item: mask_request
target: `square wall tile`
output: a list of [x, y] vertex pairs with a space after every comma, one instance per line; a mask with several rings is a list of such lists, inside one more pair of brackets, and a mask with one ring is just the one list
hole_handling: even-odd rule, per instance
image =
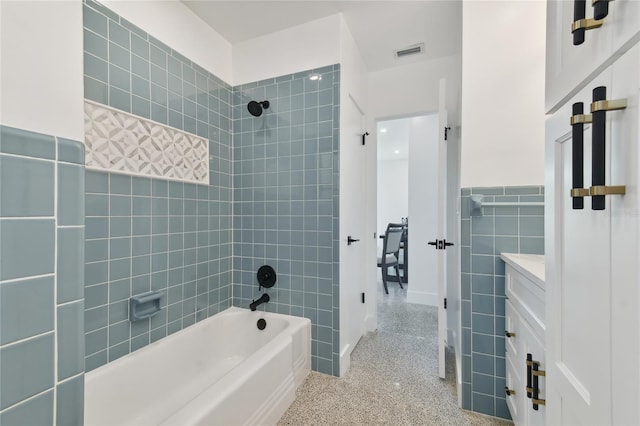
[[4, 344], [41, 334], [53, 330], [54, 318], [54, 283], [53, 276], [29, 279], [0, 284], [0, 344]]
[[19, 220], [1, 219], [0, 224], [0, 250], [2, 254], [0, 261], [0, 280], [5, 280], [54, 273], [55, 236], [54, 221], [37, 219], [29, 220]]
[[58, 376], [59, 381], [63, 380], [78, 374], [84, 371], [84, 306], [82, 301], [72, 303], [63, 305], [57, 308], [57, 320]]
[[0, 410], [1, 410], [50, 388], [54, 386], [54, 335], [52, 333], [11, 345], [0, 348], [0, 357], [3, 361], [0, 365], [0, 375], [3, 379], [0, 383]]
[[52, 162], [19, 157], [0, 155], [0, 216], [6, 217], [47, 216], [53, 216], [54, 212], [53, 186], [54, 178], [54, 163]]

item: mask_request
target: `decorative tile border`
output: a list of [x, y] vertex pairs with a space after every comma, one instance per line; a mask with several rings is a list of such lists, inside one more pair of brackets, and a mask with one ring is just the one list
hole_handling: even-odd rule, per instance
[[85, 128], [86, 166], [93, 169], [203, 184], [209, 184], [209, 144], [207, 139], [152, 121], [92, 102], [85, 100]]

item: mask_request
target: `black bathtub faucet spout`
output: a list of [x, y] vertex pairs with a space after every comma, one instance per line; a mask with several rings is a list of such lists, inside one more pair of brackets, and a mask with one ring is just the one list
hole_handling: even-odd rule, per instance
[[257, 306], [258, 306], [263, 303], [266, 303], [270, 301], [270, 296], [266, 293], [264, 293], [259, 299], [252, 301], [252, 302], [249, 306], [251, 311], [255, 311]]

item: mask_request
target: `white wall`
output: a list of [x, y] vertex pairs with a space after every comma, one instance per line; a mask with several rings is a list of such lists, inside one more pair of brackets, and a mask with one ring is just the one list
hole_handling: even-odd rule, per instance
[[463, 4], [462, 115], [462, 137], [461, 186], [541, 185], [544, 181], [544, 83], [545, 61], [545, 1], [471, 1], [466, 0]]
[[234, 85], [242, 84], [334, 64], [340, 62], [340, 55], [341, 15], [337, 14], [331, 16], [235, 44], [233, 48], [233, 69]]
[[[401, 219], [408, 216], [408, 159], [400, 159], [398, 160], [386, 160], [378, 161], [377, 190], [377, 231], [379, 235], [383, 235], [386, 229], [388, 223], [392, 222], [396, 223], [400, 223]], [[378, 245], [380, 248], [381, 242]]]
[[177, 1], [144, 1], [100, 0], [104, 5], [196, 63], [229, 84], [233, 84], [232, 63], [232, 45], [218, 33], [210, 27], [181, 2]]
[[407, 293], [407, 302], [438, 306], [437, 252], [425, 242], [435, 239], [438, 234], [437, 224], [438, 202], [437, 180], [438, 176], [438, 142], [439, 120], [438, 114], [423, 116], [411, 118], [411, 125], [409, 147], [409, 237], [409, 285]]
[[374, 124], [376, 120], [419, 115], [438, 112], [438, 94], [440, 78], [445, 78], [447, 82], [447, 107], [451, 118], [457, 117], [457, 97], [460, 90], [460, 77], [461, 57], [457, 55], [369, 73], [368, 81], [369, 116]]
[[83, 98], [82, 7], [81, 1], [0, 1], [0, 66], [1, 70], [0, 85], [0, 124], [76, 140], [84, 140]]

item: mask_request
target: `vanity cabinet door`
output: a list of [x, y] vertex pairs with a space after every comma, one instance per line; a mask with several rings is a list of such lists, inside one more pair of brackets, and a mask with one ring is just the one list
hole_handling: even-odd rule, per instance
[[520, 342], [522, 337], [521, 330], [521, 318], [508, 298], [505, 302], [505, 327], [507, 332], [514, 334], [510, 337], [505, 337], [506, 359], [506, 401], [513, 420], [514, 424], [519, 425], [523, 424], [522, 416], [526, 394], [524, 387], [526, 383], [526, 378], [521, 368], [522, 362], [526, 357], [522, 354], [521, 344]]
[[[524, 401], [522, 413], [524, 424], [528, 425], [543, 426], [547, 424], [546, 419], [546, 405], [547, 393], [546, 376], [545, 349], [544, 345], [528, 323], [522, 322], [520, 329], [522, 336], [522, 348], [524, 355], [522, 364], [522, 370], [525, 375], [525, 384], [527, 372], [530, 371], [533, 390], [531, 397], [528, 397], [524, 388]], [[527, 368], [526, 360], [528, 354], [531, 355], [531, 363], [536, 364]], [[540, 403], [536, 404], [536, 396]]]
[[640, 137], [639, 128], [640, 107], [640, 45], [637, 45], [612, 65], [612, 87], [609, 95], [611, 99], [626, 99], [627, 107], [623, 110], [607, 113], [607, 125], [611, 130], [611, 180], [614, 185], [626, 184], [626, 194], [622, 196], [612, 196], [611, 201], [612, 240], [611, 251], [612, 271], [611, 275], [612, 319], [610, 343], [612, 350], [612, 377], [613, 425], [640, 424], [640, 322], [639, 318], [640, 286], [638, 261], [640, 257], [639, 245], [640, 239], [640, 202], [638, 192], [640, 184], [639, 153]]
[[[547, 168], [545, 189], [546, 283], [545, 287], [547, 368], [546, 411], [548, 425], [571, 425], [612, 424], [611, 393], [611, 288], [611, 197], [606, 197], [606, 209], [598, 211], [591, 210], [591, 197], [584, 197], [584, 209], [574, 210], [570, 191], [572, 187], [572, 129], [570, 122], [573, 102], [584, 102], [584, 111], [589, 114], [593, 87], [602, 86], [611, 87], [611, 71], [606, 69], [546, 121], [546, 162]], [[591, 124], [585, 124], [582, 132], [584, 153], [584, 187], [591, 187]], [[607, 146], [606, 182], [611, 185], [610, 141], [607, 134]]]

